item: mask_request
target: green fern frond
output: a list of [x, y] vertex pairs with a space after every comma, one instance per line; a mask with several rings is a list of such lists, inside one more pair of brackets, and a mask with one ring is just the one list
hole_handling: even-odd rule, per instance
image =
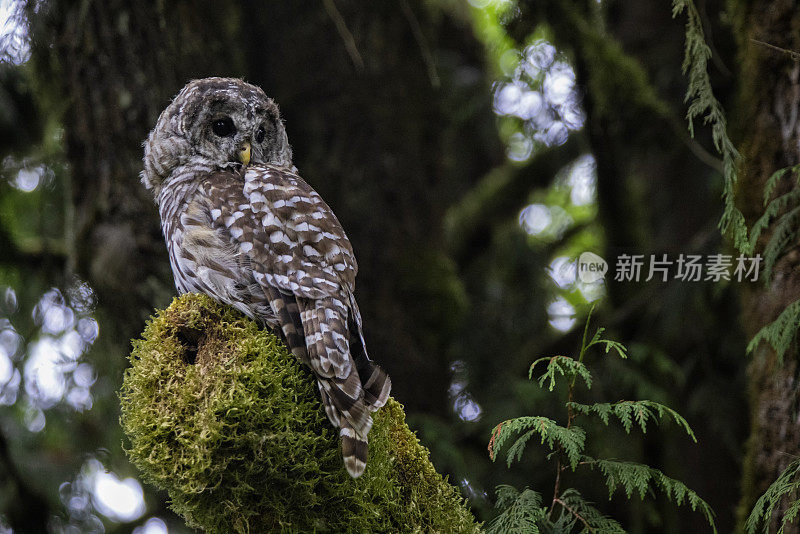
[[739, 155], [727, 133], [726, 119], [721, 105], [714, 95], [707, 69], [707, 63], [711, 56], [711, 50], [706, 43], [700, 15], [693, 0], [673, 0], [672, 4], [673, 18], [685, 11], [687, 15], [685, 49], [683, 71], [688, 77], [688, 85], [684, 101], [689, 102], [686, 116], [690, 135], [694, 136], [694, 120], [702, 116], [704, 124], [710, 124], [712, 129], [712, 138], [716, 149], [721, 155], [723, 160], [724, 192], [724, 211], [718, 227], [723, 234], [731, 233], [736, 248], [746, 254], [752, 253], [744, 216], [736, 206], [734, 199]]
[[574, 426], [569, 428], [558, 425], [555, 421], [544, 417], [536, 416], [525, 416], [500, 423], [493, 430], [489, 445], [489, 451], [492, 461], [496, 460], [497, 453], [508, 441], [521, 432], [523, 432], [509, 448], [507, 455], [507, 464], [509, 468], [514, 461], [519, 461], [527, 443], [533, 435], [538, 434], [541, 439], [540, 444], [546, 444], [553, 452], [559, 448], [565, 453], [573, 470], [577, 466], [585, 445], [585, 432], [581, 428]]
[[748, 345], [746, 351], [752, 354], [762, 341], [766, 341], [773, 349], [776, 352], [779, 362], [782, 362], [785, 354], [791, 345], [795, 338], [798, 328], [800, 328], [800, 299], [788, 305], [776, 320], [762, 328], [753, 338]]
[[589, 502], [584, 499], [577, 490], [571, 488], [564, 491], [560, 497], [560, 504], [565, 511], [573, 517], [574, 524], [579, 522], [583, 527], [580, 534], [626, 534], [626, 532], [618, 522], [604, 515]]
[[583, 456], [581, 464], [599, 468], [605, 478], [606, 484], [609, 490], [610, 499], [618, 488], [622, 486], [629, 500], [635, 492], [643, 500], [646, 494], [658, 489], [671, 501], [680, 507], [686, 501], [693, 511], [698, 510], [703, 514], [715, 533], [714, 514], [710, 506], [692, 490], [678, 480], [668, 477], [661, 471], [642, 464], [631, 462], [595, 459]]
[[545, 520], [548, 508], [542, 507], [542, 495], [526, 487], [522, 492], [510, 485], [498, 485], [496, 489], [497, 501], [495, 508], [503, 512], [487, 525], [487, 534], [501, 534], [513, 532], [522, 532], [536, 534], [540, 532], [538, 522]]
[[631, 432], [634, 422], [639, 425], [643, 433], [646, 433], [646, 424], [651, 420], [658, 422], [666, 417], [671, 417], [689, 436], [693, 441], [697, 442], [695, 435], [687, 421], [676, 411], [662, 404], [648, 400], [622, 401], [615, 403], [598, 403], [589, 405], [572, 402], [566, 404], [577, 413], [588, 415], [595, 413], [605, 425], [609, 424], [611, 414], [617, 417], [627, 433]]
[[769, 227], [770, 223], [782, 213], [786, 208], [797, 204], [800, 199], [797, 188], [791, 190], [784, 194], [772, 200], [772, 195], [777, 184], [778, 179], [782, 178], [790, 168], [784, 168], [775, 172], [765, 185], [764, 200], [765, 211], [759, 219], [755, 222], [751, 231], [751, 245], [754, 247], [764, 230]]
[[554, 522], [550, 517], [550, 522], [547, 526], [549, 527], [549, 534], [572, 534], [576, 521], [575, 517], [568, 513], [563, 513], [563, 509], [556, 517]]
[[568, 382], [572, 382], [579, 375], [584, 381], [589, 390], [592, 384], [592, 376], [584, 364], [570, 357], [558, 355], [557, 356], [541, 358], [533, 362], [529, 370], [529, 379], [532, 378], [535, 367], [540, 363], [547, 362], [547, 366], [545, 372], [538, 380], [540, 387], [544, 387], [544, 383], [549, 379], [549, 383], [548, 390], [553, 392], [558, 374], [566, 378]]
[[800, 512], [800, 500], [794, 500], [791, 504], [784, 515], [782, 519], [783, 522], [778, 534], [784, 534], [784, 525], [794, 522]]
[[529, 379], [532, 379], [534, 371], [539, 364], [547, 363], [546, 371], [538, 378], [539, 387], [543, 387], [549, 379], [548, 390], [552, 392], [555, 387], [558, 374], [565, 378], [572, 385], [577, 377], [581, 377], [589, 390], [592, 387], [592, 377], [586, 366], [582, 363], [586, 352], [591, 346], [600, 345], [605, 346], [605, 353], [615, 350], [623, 358], [627, 358], [627, 348], [617, 341], [601, 338], [605, 328], [599, 328], [590, 340], [586, 342], [591, 311], [589, 312], [579, 355], [577, 359], [562, 355], [540, 358], [533, 362], [529, 369]]
[[773, 173], [770, 177], [765, 184], [763, 194], [763, 203], [765, 208], [769, 204], [773, 193], [779, 182], [783, 177], [788, 170], [788, 168], [782, 168]]
[[793, 500], [781, 518], [781, 525], [777, 534], [783, 534], [787, 525], [795, 521], [800, 510], [800, 470], [800, 458], [793, 461], [789, 465], [757, 501], [748, 518], [745, 526], [748, 534], [753, 534], [758, 531], [759, 524], [763, 524], [761, 531], [765, 533], [769, 532], [770, 520], [778, 507], [786, 496]]

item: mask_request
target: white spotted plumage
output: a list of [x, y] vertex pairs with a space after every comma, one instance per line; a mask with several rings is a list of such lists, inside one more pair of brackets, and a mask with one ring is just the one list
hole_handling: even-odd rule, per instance
[[[332, 424], [339, 427], [345, 467], [353, 477], [361, 475], [367, 462], [367, 436], [372, 424], [371, 414], [386, 402], [392, 384], [386, 374], [367, 357], [360, 316], [354, 295], [357, 264], [348, 238], [329, 206], [297, 173], [291, 163], [291, 152], [276, 105], [258, 88], [235, 79], [213, 78], [191, 82], [164, 111], [146, 143], [143, 183], [155, 194], [178, 292], [203, 292], [278, 330], [295, 356], [311, 368], [317, 380], [325, 411]], [[252, 145], [252, 160], [236, 163], [243, 144]], [[235, 127], [220, 134], [213, 123], [222, 117]]]

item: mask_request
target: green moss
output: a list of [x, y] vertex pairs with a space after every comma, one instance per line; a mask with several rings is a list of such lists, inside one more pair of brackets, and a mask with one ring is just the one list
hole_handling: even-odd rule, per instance
[[426, 450], [405, 424], [403, 407], [392, 398], [375, 416], [375, 423], [370, 434], [371, 455], [367, 470], [358, 480], [351, 479], [342, 466], [338, 438], [323, 413], [314, 379], [286, 350], [279, 339], [240, 314], [202, 295], [183, 295], [149, 322], [141, 340], [136, 340], [121, 392], [122, 414], [121, 423], [130, 440], [129, 458], [142, 472], [144, 480], [168, 492], [175, 511], [184, 517], [188, 525], [213, 533], [248, 532], [476, 532], [480, 529], [455, 488], [434, 470]]

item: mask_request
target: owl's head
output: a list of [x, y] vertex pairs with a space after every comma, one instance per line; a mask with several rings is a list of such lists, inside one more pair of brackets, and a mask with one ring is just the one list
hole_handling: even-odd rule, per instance
[[141, 175], [143, 184], [156, 195], [170, 179], [175, 169], [186, 164], [197, 164], [216, 169], [224, 169], [250, 163], [266, 163], [290, 167], [292, 155], [277, 106], [260, 88], [235, 78], [215, 78], [190, 81], [161, 114], [156, 125], [145, 142], [144, 169]]

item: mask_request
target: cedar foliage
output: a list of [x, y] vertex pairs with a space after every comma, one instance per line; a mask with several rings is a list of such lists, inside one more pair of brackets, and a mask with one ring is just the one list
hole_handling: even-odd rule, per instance
[[[777, 261], [791, 245], [797, 241], [800, 228], [800, 165], [777, 170], [768, 180], [764, 187], [763, 199], [765, 211], [753, 225], [750, 238], [750, 246], [753, 251], [759, 239], [770, 229], [772, 229], [763, 250], [764, 272], [765, 284], [769, 285], [774, 276], [774, 268]], [[766, 341], [772, 347], [781, 362], [795, 338], [800, 320], [800, 299], [788, 305], [775, 320], [765, 326], [752, 338], [747, 348], [748, 353], [752, 353], [762, 341]], [[794, 188], [772, 198], [775, 192], [790, 175], [794, 176]]]
[[[689, 132], [693, 135], [693, 119], [705, 113], [705, 122], [712, 124], [712, 134], [716, 148], [723, 155], [724, 171], [724, 212], [719, 226], [723, 234], [730, 233], [736, 248], [744, 254], [752, 254], [759, 248], [759, 240], [766, 236], [763, 251], [765, 285], [768, 289], [774, 278], [775, 265], [782, 256], [796, 244], [800, 233], [800, 164], [779, 169], [764, 182], [763, 193], [764, 211], [748, 231], [744, 216], [735, 203], [735, 188], [738, 177], [737, 167], [739, 156], [728, 136], [724, 112], [714, 96], [707, 70], [707, 62], [712, 52], [705, 42], [701, 19], [693, 0], [673, 0], [673, 15], [686, 10], [687, 16], [684, 72], [688, 72], [689, 80], [686, 99], [691, 104], [687, 113]], [[744, 524], [748, 533], [755, 533], [762, 524], [764, 533], [776, 528], [779, 534], [783, 533], [789, 524], [794, 522], [800, 512], [800, 460], [794, 460], [778, 477], [757, 500]], [[753, 354], [763, 340], [767, 342], [775, 353], [778, 362], [782, 364], [785, 356], [794, 342], [800, 325], [800, 299], [787, 304], [774, 320], [760, 329], [748, 343], [747, 352]], [[796, 61], [795, 52], [767, 44], [789, 55]], [[790, 176], [794, 176], [793, 184], [781, 184]]]
[[548, 460], [556, 464], [557, 475], [551, 505], [543, 506], [542, 493], [526, 488], [522, 492], [510, 486], [496, 487], [498, 516], [488, 525], [488, 533], [521, 532], [549, 532], [570, 533], [575, 531], [608, 534], [624, 533], [625, 529], [615, 519], [607, 517], [574, 488], [561, 488], [562, 477], [581, 468], [596, 469], [602, 474], [611, 499], [620, 488], [629, 500], [635, 495], [642, 499], [658, 490], [670, 501], [679, 506], [685, 503], [702, 514], [715, 533], [714, 513], [709, 505], [683, 483], [650, 466], [633, 462], [594, 458], [584, 454], [587, 446], [587, 433], [575, 424], [579, 417], [595, 416], [606, 426], [614, 419], [619, 420], [628, 435], [636, 425], [645, 433], [648, 423], [671, 419], [681, 427], [693, 441], [697, 441], [688, 423], [680, 414], [666, 406], [649, 400], [586, 404], [573, 402], [579, 377], [588, 390], [592, 384], [591, 374], [584, 362], [588, 349], [603, 346], [606, 354], [612, 351], [626, 359], [626, 348], [618, 342], [603, 338], [602, 327], [589, 339], [590, 313], [586, 323], [579, 352], [576, 358], [561, 355], [537, 360], [530, 366], [529, 379], [539, 364], [547, 364], [544, 372], [538, 379], [539, 386], [552, 392], [559, 386], [567, 388], [567, 401], [564, 405], [566, 425], [562, 425], [550, 418], [539, 416], [525, 416], [505, 421], [494, 427], [488, 449], [491, 459], [496, 461], [500, 450], [507, 446], [506, 457], [508, 466], [520, 461], [532, 437], [538, 436], [540, 444], [548, 450]]
[[[759, 240], [769, 228], [771, 232], [763, 249], [764, 280], [767, 285], [771, 282], [775, 264], [784, 253], [800, 237], [800, 190], [796, 187], [772, 198], [781, 181], [788, 175], [796, 176], [796, 186], [800, 186], [800, 165], [778, 169], [765, 183], [763, 195], [764, 211], [749, 230], [743, 214], [737, 206], [735, 194], [740, 156], [727, 132], [727, 121], [723, 108], [715, 96], [708, 73], [707, 64], [711, 56], [711, 48], [706, 44], [701, 18], [693, 0], [673, 0], [673, 16], [685, 11], [687, 15], [685, 52], [683, 68], [689, 79], [685, 99], [689, 104], [687, 115], [689, 132], [694, 137], [694, 120], [702, 116], [705, 124], [711, 124], [713, 141], [717, 150], [723, 158], [724, 191], [724, 210], [719, 226], [723, 234], [729, 234], [736, 248], [744, 254], [752, 254], [756, 251]], [[762, 328], [751, 340], [747, 348], [747, 353], [752, 353], [762, 341], [768, 342], [781, 361], [795, 338], [800, 322], [800, 301], [795, 301], [786, 307], [776, 319]]]
[[711, 49], [706, 43], [701, 17], [693, 0], [672, 0], [673, 16], [677, 16], [685, 11], [687, 16], [684, 60], [682, 68], [688, 79], [688, 84], [685, 99], [689, 104], [686, 116], [690, 134], [694, 137], [694, 120], [702, 117], [705, 124], [711, 124], [713, 143], [723, 159], [724, 191], [723, 189], [724, 210], [719, 227], [723, 234], [730, 234], [737, 249], [746, 253], [752, 252], [748, 238], [748, 232], [744, 216], [735, 203], [735, 188], [738, 176], [739, 155], [727, 132], [727, 120], [721, 104], [714, 94], [707, 68], [708, 61], [711, 57]]
[[[760, 531], [766, 533], [770, 532], [770, 527], [776, 524], [774, 520], [780, 521], [780, 526], [777, 531], [778, 534], [783, 534], [789, 524], [795, 522], [800, 511], [800, 501], [796, 498], [800, 493], [800, 458], [793, 461], [757, 501], [746, 522], [746, 527], [748, 534], [754, 534], [759, 531], [759, 525], [763, 526]], [[781, 510], [779, 506], [785, 497], [790, 497], [785, 509]]]

